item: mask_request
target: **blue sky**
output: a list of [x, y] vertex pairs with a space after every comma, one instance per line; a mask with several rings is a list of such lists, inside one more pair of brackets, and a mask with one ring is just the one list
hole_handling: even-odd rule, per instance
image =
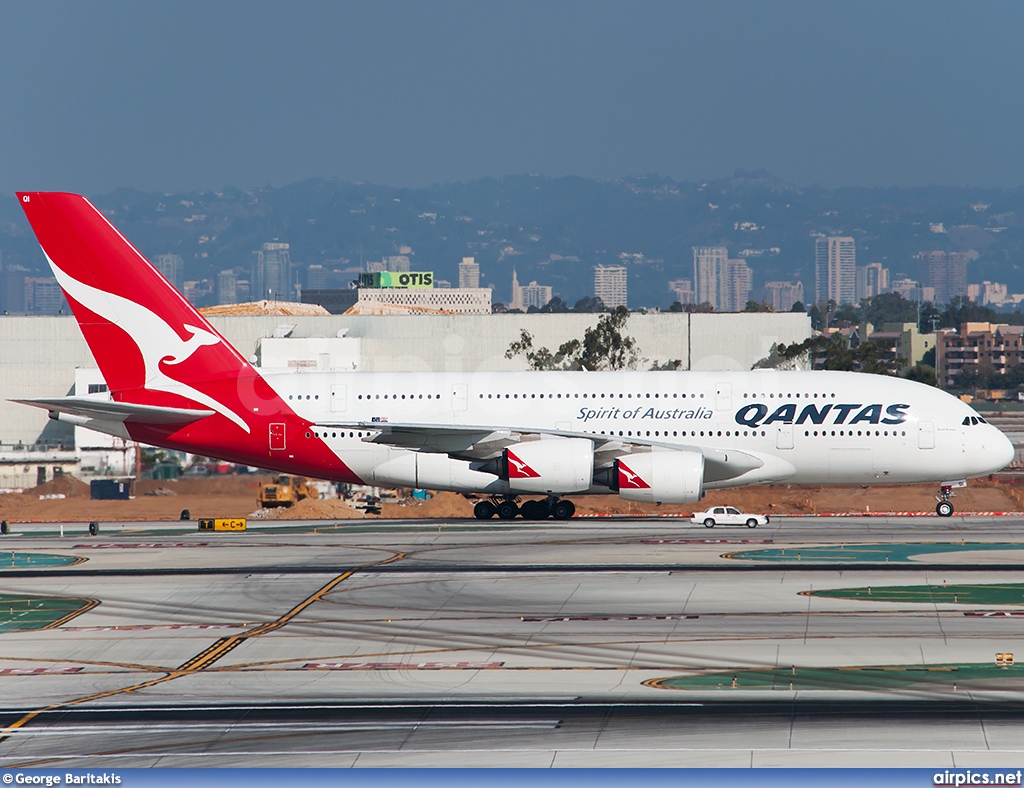
[[800, 185], [922, 186], [931, 184], [1001, 186], [1024, 185], [1022, 76], [1024, 4], [1015, 2], [732, 2], [476, 1], [247, 2], [55, 2], [0, 3], [0, 189], [62, 189], [96, 193], [122, 186], [163, 191], [277, 185], [320, 175], [409, 187], [521, 172], [606, 178], [651, 173], [702, 180], [760, 167]]

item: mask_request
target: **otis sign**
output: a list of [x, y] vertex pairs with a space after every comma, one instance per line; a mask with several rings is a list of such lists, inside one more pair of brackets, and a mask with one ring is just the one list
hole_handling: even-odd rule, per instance
[[739, 424], [755, 428], [775, 423], [786, 424], [831, 424], [835, 425], [874, 424], [894, 425], [904, 423], [907, 419], [908, 404], [893, 404], [884, 406], [879, 403], [865, 405], [861, 403], [825, 404], [820, 407], [814, 404], [806, 404], [798, 414], [799, 403], [789, 403], [778, 406], [771, 414], [765, 404], [758, 403], [744, 406], [735, 413], [735, 421]]

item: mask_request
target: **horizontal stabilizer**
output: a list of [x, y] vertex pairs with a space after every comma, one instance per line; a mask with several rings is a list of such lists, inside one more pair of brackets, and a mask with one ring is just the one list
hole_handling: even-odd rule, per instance
[[53, 413], [65, 413], [93, 420], [149, 424], [181, 424], [190, 423], [214, 414], [212, 409], [186, 409], [143, 405], [80, 397], [20, 399], [11, 401], [45, 409]]

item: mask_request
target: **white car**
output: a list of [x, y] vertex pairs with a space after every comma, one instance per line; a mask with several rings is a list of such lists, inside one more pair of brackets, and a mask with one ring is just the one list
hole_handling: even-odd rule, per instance
[[695, 512], [691, 518], [691, 522], [695, 524], [703, 523], [706, 527], [711, 528], [717, 524], [730, 525], [745, 525], [752, 528], [769, 523], [769, 517], [764, 515], [743, 513], [735, 507], [727, 506], [717, 506], [702, 512]]

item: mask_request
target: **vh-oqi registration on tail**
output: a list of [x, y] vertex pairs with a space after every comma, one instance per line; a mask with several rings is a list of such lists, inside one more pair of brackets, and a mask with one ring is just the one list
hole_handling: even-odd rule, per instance
[[938, 514], [951, 515], [950, 490], [971, 477], [998, 471], [1013, 459], [1013, 447], [1004, 435], [963, 402], [937, 389], [902, 379], [840, 372], [706, 372], [264, 373], [250, 365], [83, 196], [63, 193], [27, 192], [18, 197], [109, 388], [109, 395], [20, 400], [49, 410], [51, 417], [139, 442], [287, 472], [344, 482], [439, 489], [480, 495], [477, 517], [570, 518], [575, 511], [570, 496], [613, 492], [628, 500], [692, 504], [708, 490], [777, 483], [855, 485], [937, 482], [940, 486]]

